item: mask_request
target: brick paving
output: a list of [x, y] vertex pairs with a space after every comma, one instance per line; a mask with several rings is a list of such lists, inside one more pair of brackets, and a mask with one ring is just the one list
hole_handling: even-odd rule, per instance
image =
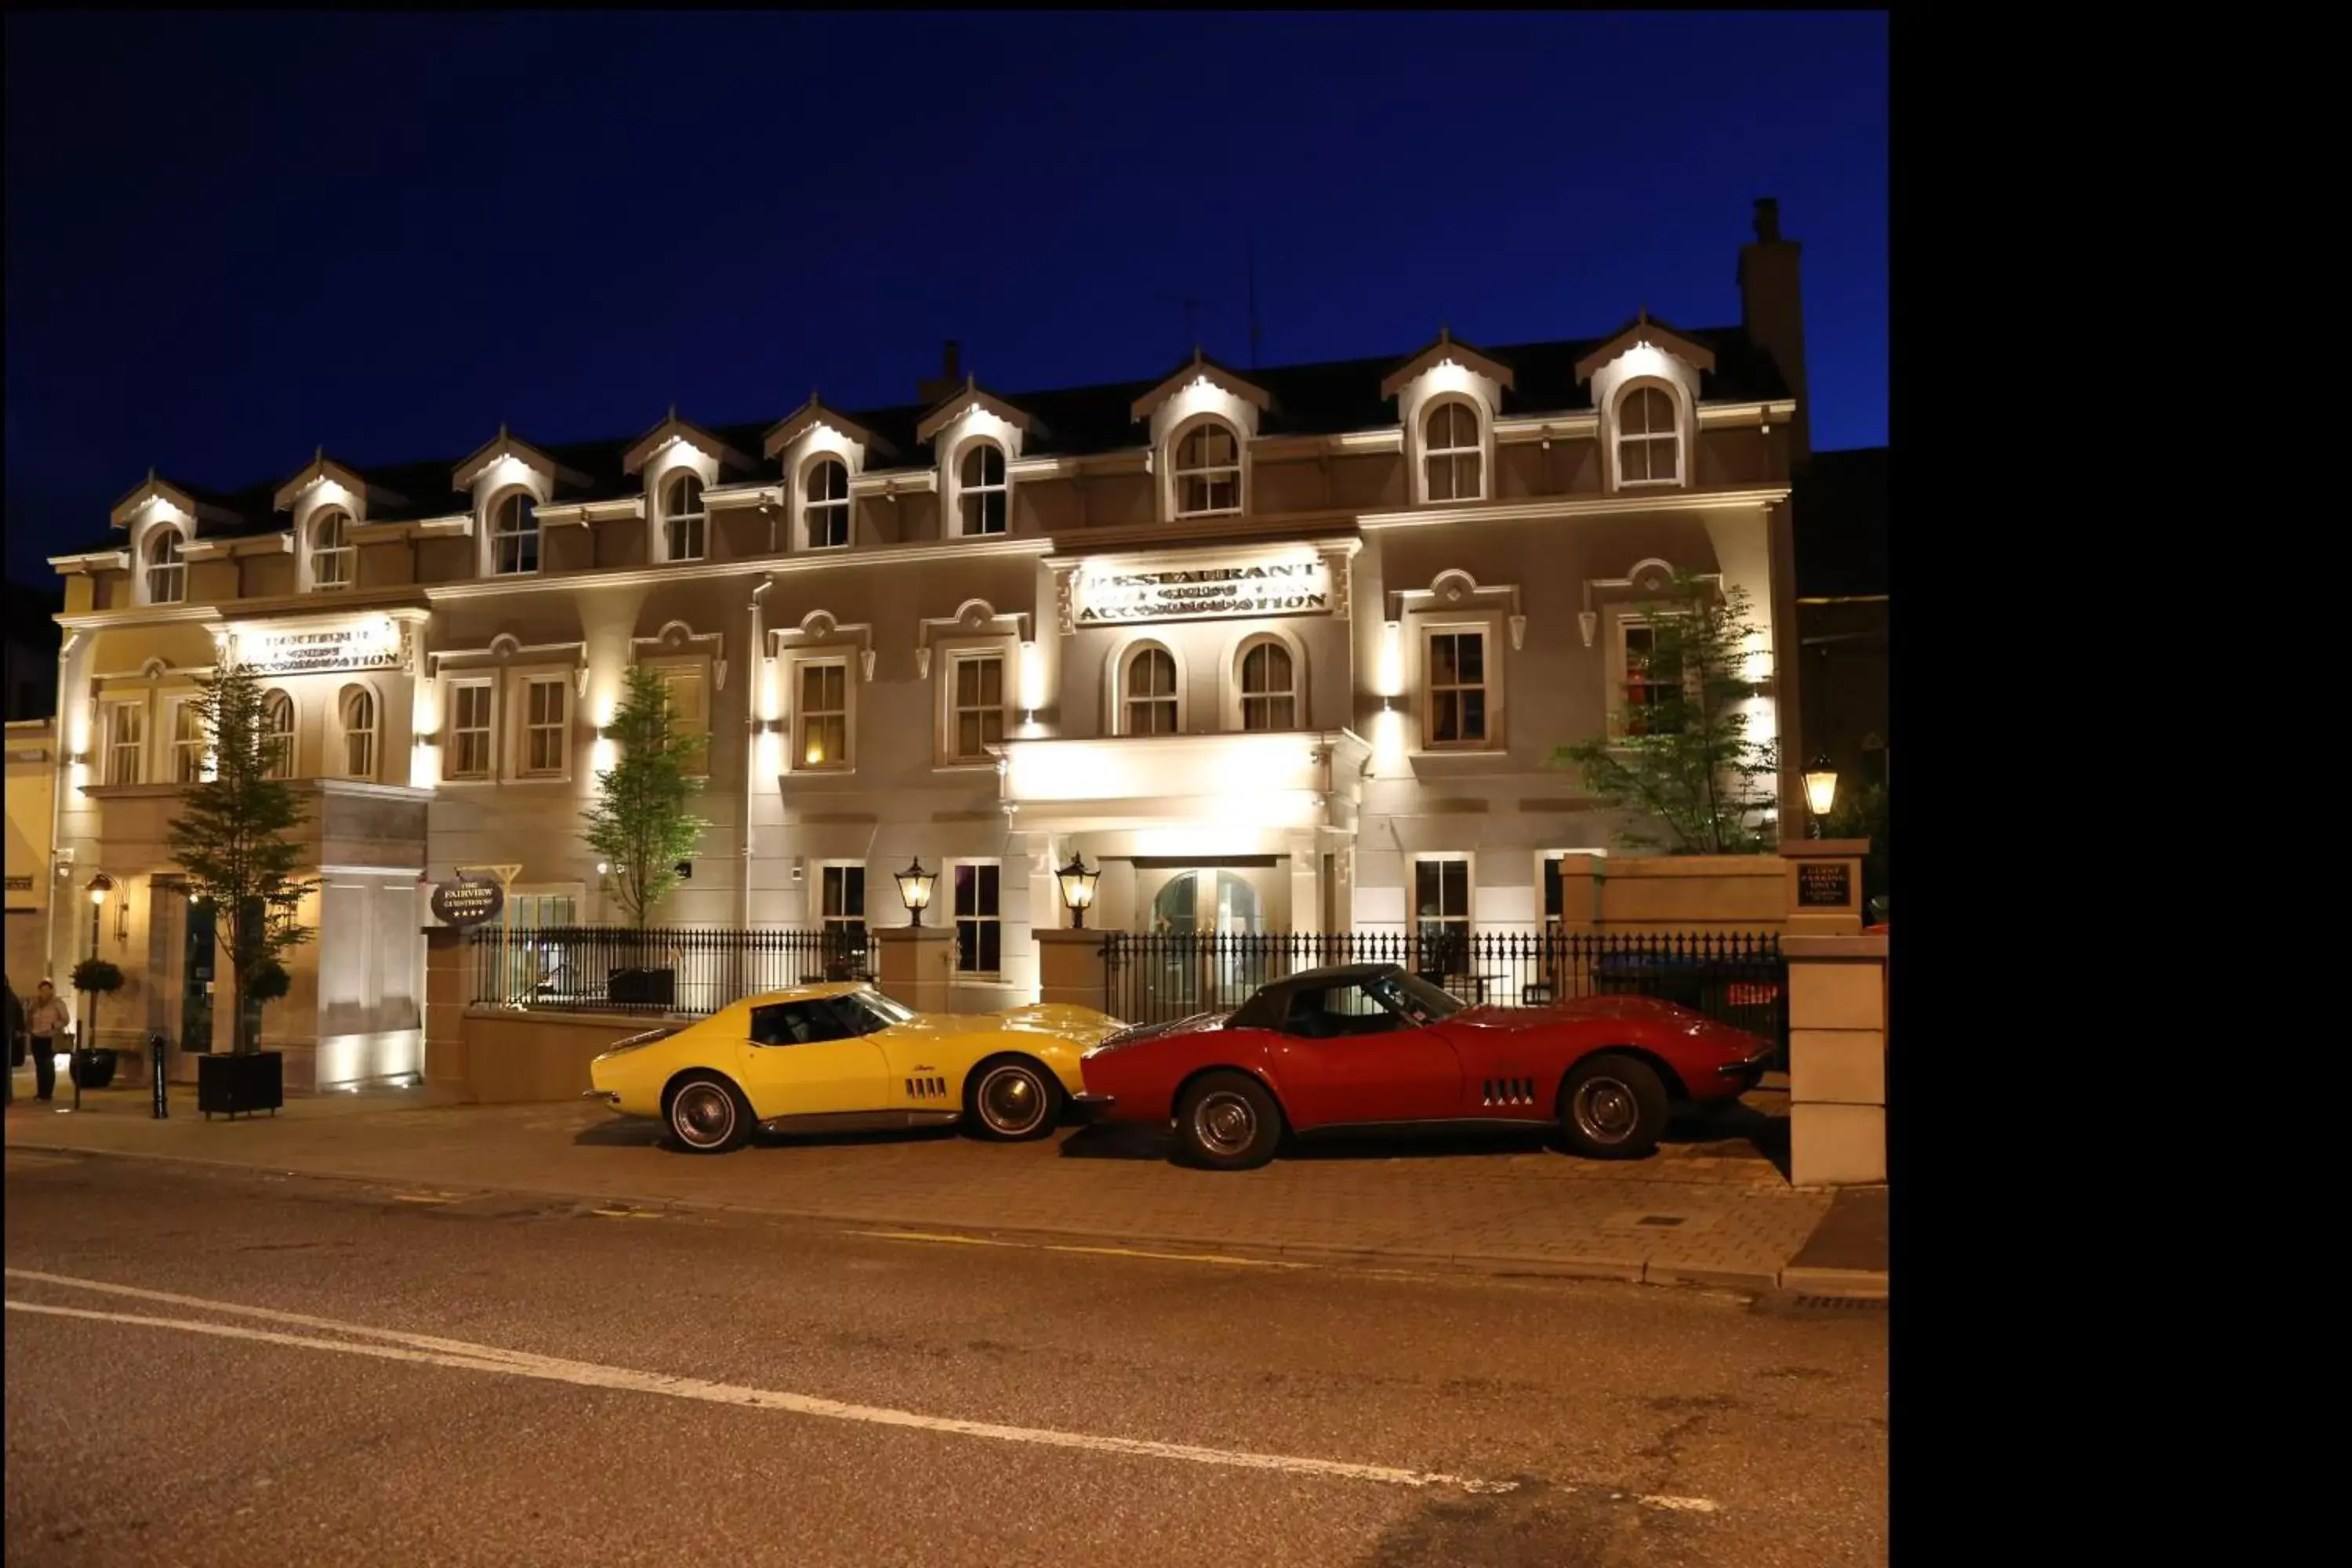
[[420, 1092], [290, 1100], [277, 1118], [204, 1121], [181, 1089], [169, 1121], [152, 1121], [144, 1089], [89, 1092], [79, 1115], [17, 1101], [5, 1117], [8, 1146], [171, 1158], [395, 1184], [439, 1199], [504, 1192], [732, 1210], [876, 1228], [918, 1229], [1412, 1268], [1447, 1268], [1771, 1289], [1830, 1207], [1829, 1194], [1792, 1191], [1784, 1177], [1785, 1095], [1764, 1089], [1727, 1119], [1677, 1129], [1654, 1156], [1634, 1163], [1580, 1161], [1530, 1139], [1383, 1140], [1318, 1145], [1246, 1174], [1207, 1173], [1168, 1164], [1161, 1140], [1127, 1129], [1076, 1130], [1037, 1143], [988, 1146], [945, 1132], [769, 1141], [728, 1156], [698, 1159], [655, 1146], [651, 1126], [622, 1121], [590, 1105], [426, 1106]]

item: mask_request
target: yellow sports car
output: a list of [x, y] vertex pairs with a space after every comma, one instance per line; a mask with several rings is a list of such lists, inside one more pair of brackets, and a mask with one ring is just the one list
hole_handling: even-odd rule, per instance
[[679, 1030], [656, 1029], [623, 1041], [591, 1060], [589, 1096], [625, 1116], [658, 1117], [679, 1146], [691, 1152], [718, 1153], [740, 1146], [754, 1130], [819, 1131], [961, 1123], [974, 1136], [1001, 1142], [1034, 1139], [1051, 1132], [1068, 1097], [1083, 1092], [1079, 1054], [1124, 1026], [1102, 1012], [1068, 1005], [1033, 1005], [987, 1016], [918, 1015], [866, 984], [809, 984], [750, 997]]

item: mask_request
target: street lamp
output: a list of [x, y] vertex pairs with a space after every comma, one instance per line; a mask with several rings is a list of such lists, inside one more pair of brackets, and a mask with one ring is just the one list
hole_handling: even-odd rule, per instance
[[895, 878], [903, 901], [911, 912], [910, 925], [919, 926], [922, 923], [922, 914], [930, 900], [936, 877], [923, 869], [918, 857], [907, 869], [896, 874]]
[[95, 958], [99, 952], [100, 912], [110, 893], [113, 890], [115, 884], [109, 874], [100, 871], [94, 874], [87, 890], [92, 907], [91, 924], [90, 955]]
[[1822, 823], [1833, 807], [1839, 777], [1826, 753], [1819, 753], [1802, 776], [1811, 816], [1811, 837], [1823, 837]]
[[1056, 872], [1062, 899], [1073, 913], [1073, 929], [1083, 929], [1086, 912], [1094, 900], [1100, 870], [1086, 868], [1082, 856], [1074, 848], [1072, 862]]

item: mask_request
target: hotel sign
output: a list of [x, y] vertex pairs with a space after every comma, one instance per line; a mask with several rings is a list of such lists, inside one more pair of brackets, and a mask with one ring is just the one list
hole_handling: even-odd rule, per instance
[[1334, 607], [1334, 591], [1328, 562], [1321, 556], [1311, 559], [1236, 564], [1212, 564], [1157, 571], [1083, 570], [1077, 577], [1074, 620], [1079, 626], [1250, 616], [1328, 613]]
[[389, 619], [336, 627], [283, 631], [248, 631], [238, 635], [239, 661], [261, 673], [283, 675], [399, 668], [404, 664], [401, 635]]

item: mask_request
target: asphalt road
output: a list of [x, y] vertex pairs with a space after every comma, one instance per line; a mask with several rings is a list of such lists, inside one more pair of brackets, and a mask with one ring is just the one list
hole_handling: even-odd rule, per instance
[[727, 1216], [646, 1216], [525, 1198], [449, 1204], [434, 1192], [12, 1152], [5, 1156], [5, 1560], [13, 1564], [740, 1563], [1532, 1565], [1880, 1563], [1886, 1558], [1885, 1314], [1805, 1312], [1728, 1293], [1592, 1283], [1418, 1277], [890, 1238]]

